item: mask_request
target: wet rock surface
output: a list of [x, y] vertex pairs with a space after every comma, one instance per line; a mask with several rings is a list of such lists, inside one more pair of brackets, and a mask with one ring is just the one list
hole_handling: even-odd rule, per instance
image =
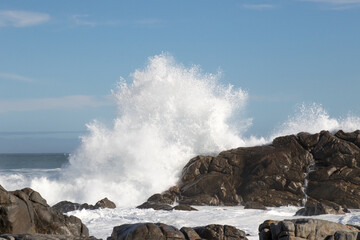
[[174, 207], [173, 206], [173, 210], [188, 211], [198, 211], [197, 209], [189, 205], [184, 204], [180, 204], [178, 205]]
[[86, 203], [83, 204], [75, 203], [68, 201], [62, 201], [52, 206], [53, 209], [60, 213], [66, 213], [72, 211], [85, 209], [88, 210], [93, 210], [103, 208], [112, 208], [110, 209], [116, 208], [116, 207], [115, 203], [106, 198], [103, 199], [98, 201], [95, 205], [91, 205]]
[[156, 210], [164, 210], [169, 211], [173, 209], [173, 207], [168, 204], [152, 202], [146, 202], [138, 206], [137, 207], [137, 208], [142, 209], [151, 209], [149, 208]]
[[352, 240], [356, 240], [360, 238], [360, 233], [358, 228], [349, 225], [345, 225], [328, 221], [308, 218], [309, 219], [298, 219], [278, 221], [268, 220], [263, 223], [259, 226], [259, 240], [276, 240], [280, 239], [303, 240], [307, 239], [326, 240], [333, 240], [337, 239]]
[[321, 201], [323, 202], [307, 202], [304, 208], [302, 208], [296, 212], [295, 216], [310, 216], [326, 214], [344, 214], [349, 211], [348, 209], [341, 206], [335, 203], [326, 201]]
[[182, 240], [197, 240], [201, 239], [214, 240], [243, 240], [247, 239], [244, 232], [232, 226], [224, 225], [209, 225], [202, 227], [198, 227], [192, 228], [184, 227], [179, 230], [172, 226], [161, 223], [140, 223], [136, 224], [125, 224], [120, 226], [114, 227], [111, 237], [108, 237], [107, 240], [175, 240], [177, 239]]
[[173, 204], [176, 199], [180, 204], [197, 205], [236, 205], [261, 206], [268, 207], [290, 205], [301, 206], [305, 195], [304, 188], [305, 178], [307, 178], [307, 186], [306, 191], [307, 197], [317, 202], [325, 201], [349, 208], [360, 208], [360, 131], [348, 133], [339, 131], [334, 135], [327, 131], [323, 131], [315, 134], [303, 133], [275, 138], [272, 144], [254, 147], [242, 147], [222, 152], [217, 156], [198, 156], [190, 160], [183, 169], [181, 178], [178, 185], [161, 194], [154, 194], [147, 202]]
[[146, 202], [138, 206], [137, 207], [137, 208], [142, 209], [147, 209], [162, 210], [169, 211], [173, 210], [188, 211], [197, 211], [197, 209], [188, 205], [184, 204], [180, 204], [176, 206], [173, 207], [168, 204], [162, 203], [150, 202]]
[[45, 199], [43, 199], [39, 193], [29, 188], [25, 188], [21, 190], [11, 191], [7, 191], [2, 187], [0, 185], [0, 233], [17, 234], [35, 234], [37, 233], [42, 234], [63, 235], [75, 237], [88, 237], [89, 233], [87, 227], [76, 217], [63, 215], [57, 212], [48, 205]]

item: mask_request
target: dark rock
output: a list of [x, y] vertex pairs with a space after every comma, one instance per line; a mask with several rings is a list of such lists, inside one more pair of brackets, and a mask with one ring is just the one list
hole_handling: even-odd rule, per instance
[[103, 198], [105, 199], [100, 200], [95, 204], [95, 208], [108, 208], [112, 209], [116, 208], [116, 207], [115, 203], [111, 201], [107, 198]]
[[237, 205], [249, 202], [258, 203], [265, 206], [300, 205], [303, 197], [302, 186], [305, 179], [304, 173], [313, 160], [312, 156], [297, 140], [296, 136], [287, 136], [275, 139], [272, 145], [256, 147], [234, 149], [220, 153], [217, 157], [197, 157], [191, 160], [184, 168], [181, 181], [179, 185], [180, 191], [179, 202], [194, 205]]
[[52, 206], [53, 209], [60, 213], [66, 213], [72, 211], [84, 209], [83, 205], [78, 203], [74, 203], [69, 201], [62, 201]]
[[311, 197], [317, 200], [325, 200], [333, 202], [339, 205], [345, 205], [351, 208], [360, 208], [360, 167], [360, 148], [353, 143], [339, 138], [325, 131], [321, 133], [319, 144], [317, 144], [312, 153], [316, 161], [316, 166], [315, 171], [309, 174], [309, 181], [307, 189], [307, 194]]
[[263, 146], [237, 148], [222, 152], [217, 156], [198, 156], [190, 160], [183, 169], [180, 181], [177, 186], [162, 193], [153, 195], [148, 199], [148, 203], [155, 204], [172, 204], [177, 200], [180, 204], [195, 205], [251, 205], [258, 204], [267, 207], [290, 205], [301, 206], [304, 198], [304, 185], [306, 175], [308, 182], [306, 190], [308, 197], [318, 201], [327, 201], [351, 208], [360, 208], [360, 130], [350, 133], [338, 132], [334, 135], [327, 131], [323, 131], [315, 134], [303, 133], [275, 138], [272, 144]]
[[175, 240], [198, 240], [202, 239], [209, 240], [238, 240], [247, 239], [244, 232], [234, 227], [226, 225], [210, 225], [203, 227], [199, 227], [193, 228], [183, 227], [180, 231], [176, 228], [172, 226], [160, 223], [139, 223], [137, 224], [125, 224], [120, 226], [114, 227], [111, 237], [108, 237], [107, 240]]
[[184, 235], [186, 240], [196, 240], [201, 239], [200, 237], [193, 228], [186, 227], [182, 227], [180, 230]]
[[222, 225], [212, 224], [202, 227], [195, 227], [194, 229], [202, 239], [220, 240], [225, 239], [247, 239], [246, 236], [245, 232], [238, 229], [232, 226], [226, 225]]
[[340, 130], [334, 135], [337, 137], [346, 141], [348, 141], [353, 143], [359, 147], [360, 147], [360, 130], [359, 130], [352, 132], [346, 133], [341, 130]]
[[177, 210], [188, 211], [198, 211], [197, 209], [192, 207], [188, 205], [182, 204], [180, 204], [178, 205], [174, 207], [173, 206], [173, 210]]
[[257, 202], [246, 202], [245, 206], [243, 207], [246, 209], [255, 209], [264, 210], [268, 209], [262, 204]]
[[312, 149], [319, 141], [320, 134], [318, 133], [314, 134], [310, 134], [305, 132], [300, 132], [302, 133], [298, 133], [297, 136], [300, 144], [301, 144], [307, 149]]
[[232, 182], [231, 176], [224, 174], [216, 172], [211, 172], [207, 174], [199, 177], [190, 184], [186, 185], [181, 188], [181, 196], [180, 203], [191, 203], [194, 205], [239, 205], [241, 202], [240, 197], [236, 193], [236, 191]]
[[136, 208], [143, 209], [149, 209], [151, 208], [155, 210], [164, 210], [169, 211], [173, 209], [173, 207], [171, 207], [171, 206], [167, 204], [159, 203], [146, 202], [142, 204], [136, 207]]
[[327, 201], [322, 201], [324, 202], [315, 202], [317, 203], [310, 202], [306, 203], [305, 207], [297, 211], [295, 215], [298, 216], [311, 216], [325, 214], [345, 214], [348, 210], [339, 205], [338, 204]]
[[[161, 228], [160, 228], [159, 224], [149, 223], [140, 223], [136, 224], [126, 224], [119, 226], [113, 228], [112, 236], [107, 239], [110, 240], [153, 240], [157, 239], [160, 240], [166, 240], [165, 234], [163, 233]], [[180, 233], [183, 237], [178, 239], [185, 239], [184, 235], [179, 231], [179, 235]], [[175, 231], [176, 228], [169, 226], [170, 227]]]
[[167, 239], [171, 240], [180, 239], [186, 239], [184, 235], [181, 231], [176, 228], [172, 226], [161, 223], [157, 223], [159, 224], [156, 224], [161, 230], [166, 240]]
[[147, 201], [147, 202], [151, 202], [165, 204], [172, 204], [174, 201], [173, 200], [168, 198], [161, 194], [155, 194], [151, 196]]
[[89, 204], [85, 203], [83, 204], [75, 203], [68, 201], [62, 201], [52, 206], [53, 209], [60, 213], [66, 213], [72, 211], [85, 209], [88, 210], [93, 210], [101, 208], [112, 208], [110, 209], [116, 208], [116, 207], [115, 203], [106, 198], [103, 199], [98, 201], [95, 205], [96, 206]]
[[36, 233], [43, 234], [64, 235], [78, 237], [88, 237], [89, 235], [87, 227], [81, 222], [81, 220], [73, 216], [66, 216], [57, 212], [49, 206], [39, 193], [29, 188], [9, 192], [0, 186], [0, 233], [19, 234], [34, 234]]
[[142, 209], [146, 209], [151, 208], [155, 210], [170, 210], [174, 209], [169, 205], [174, 203], [178, 198], [177, 198], [179, 194], [179, 189], [177, 186], [173, 186], [168, 190], [164, 192], [161, 194], [155, 194], [148, 198], [148, 200], [142, 204], [136, 207]]
[[313, 219], [295, 219], [291, 220], [276, 221], [268, 220], [259, 226], [259, 240], [271, 240], [290, 239], [297, 240], [312, 239], [321, 240], [338, 239], [357, 240], [360, 235], [358, 229], [350, 226], [323, 220]]

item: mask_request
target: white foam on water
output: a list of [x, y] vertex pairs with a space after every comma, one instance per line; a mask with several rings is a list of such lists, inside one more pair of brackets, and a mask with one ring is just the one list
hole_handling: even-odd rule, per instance
[[[280, 220], [298, 218], [293, 216], [300, 207], [287, 206], [276, 208], [268, 208], [267, 210], [245, 209], [241, 206], [237, 207], [214, 207], [194, 206], [200, 211], [157, 211], [150, 209], [122, 208], [111, 209], [89, 210], [74, 211], [69, 213], [80, 218], [89, 229], [91, 235], [96, 237], [105, 239], [111, 235], [113, 227], [123, 224], [130, 224], [144, 222], [151, 222], [155, 223], [159, 222], [174, 226], [179, 229], [182, 227], [189, 227], [204, 226], [210, 224], [232, 225], [244, 231], [249, 234], [248, 239], [253, 240], [258, 239], [258, 228], [260, 224], [266, 220]], [[353, 211], [344, 215], [323, 215], [313, 216], [312, 218], [327, 220], [337, 222], [344, 224], [359, 224], [360, 220], [360, 211]]]

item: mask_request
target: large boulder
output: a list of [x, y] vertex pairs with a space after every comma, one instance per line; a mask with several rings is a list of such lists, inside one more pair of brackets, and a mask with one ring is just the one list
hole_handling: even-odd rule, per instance
[[242, 205], [267, 207], [289, 205], [302, 206], [306, 196], [316, 202], [328, 201], [330, 205], [335, 204], [350, 208], [360, 208], [360, 131], [349, 133], [339, 131], [334, 135], [327, 131], [323, 131], [315, 134], [303, 133], [275, 138], [270, 145], [251, 147], [242, 147], [221, 152], [218, 156], [198, 156], [190, 160], [183, 169], [180, 181], [173, 189], [178, 189], [178, 191], [172, 191], [168, 190], [161, 194], [155, 194], [147, 200], [153, 204], [161, 203], [170, 205], [174, 203], [176, 198], [180, 204], [197, 205]]
[[356, 240], [360, 238], [360, 233], [359, 228], [351, 226], [328, 221], [324, 220], [315, 219], [306, 219], [298, 219], [278, 221], [267, 220], [259, 226], [259, 240], [277, 240], [284, 239], [303, 240], [307, 239], [326, 240], [337, 239]]
[[52, 209], [47, 203], [45, 199], [43, 199], [39, 193], [29, 188], [27, 188], [10, 192], [7, 191], [0, 185], [0, 233], [17, 234], [33, 234], [37, 233], [42, 234], [47, 234], [62, 235], [78, 237], [88, 237], [89, 233], [87, 227], [77, 217], [71, 216], [66, 216], [59, 213]]
[[188, 228], [190, 227], [184, 227], [179, 230], [172, 226], [161, 223], [138, 223], [136, 224], [126, 224], [119, 226], [114, 227], [112, 234], [107, 240], [197, 240], [201, 239], [208, 240], [246, 240], [246, 233], [232, 226], [224, 225], [215, 225], [215, 224], [202, 227]]

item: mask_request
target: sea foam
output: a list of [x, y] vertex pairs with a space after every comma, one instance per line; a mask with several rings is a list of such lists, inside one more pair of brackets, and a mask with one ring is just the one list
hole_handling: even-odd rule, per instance
[[162, 54], [150, 58], [146, 67], [133, 73], [129, 82], [121, 78], [113, 95], [118, 107], [118, 116], [113, 122], [112, 126], [106, 126], [100, 122], [94, 121], [88, 125], [88, 134], [82, 137], [81, 147], [70, 156], [70, 165], [64, 169], [58, 179], [52, 180], [45, 177], [36, 178], [31, 181], [31, 187], [39, 191], [51, 204], [63, 200], [93, 203], [105, 196], [116, 202], [117, 206], [134, 206], [144, 201], [152, 194], [163, 191], [177, 182], [182, 168], [191, 158], [199, 154], [216, 154], [223, 150], [243, 146], [250, 146], [269, 143], [277, 136], [297, 133], [303, 131], [314, 133], [323, 130], [333, 131], [340, 129], [351, 131], [360, 128], [360, 118], [351, 116], [341, 119], [331, 118], [324, 108], [318, 104], [303, 105], [269, 136], [259, 137], [243, 137], [246, 130], [251, 124], [251, 120], [242, 114], [248, 100], [248, 93], [229, 85], [225, 86], [219, 83], [220, 73], [214, 74], [203, 73], [198, 66], [185, 67], [175, 61], [173, 57], [167, 54]]

